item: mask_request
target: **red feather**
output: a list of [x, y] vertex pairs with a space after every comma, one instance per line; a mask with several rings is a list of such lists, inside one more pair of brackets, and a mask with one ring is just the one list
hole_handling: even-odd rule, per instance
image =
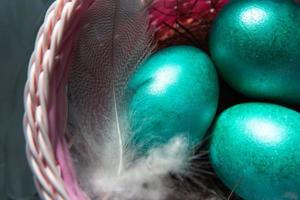
[[159, 44], [164, 46], [168, 46], [174, 44], [193, 44], [203, 48], [207, 48], [207, 39], [209, 30], [213, 21], [217, 14], [225, 4], [229, 2], [229, 0], [153, 0], [150, 6], [150, 27], [155, 30], [155, 36]]

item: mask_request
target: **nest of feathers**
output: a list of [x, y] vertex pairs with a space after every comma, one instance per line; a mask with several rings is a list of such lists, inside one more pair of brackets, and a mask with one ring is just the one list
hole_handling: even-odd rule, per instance
[[[229, 0], [154, 0], [152, 1], [142, 1], [143, 9], [147, 10], [149, 27], [148, 27], [153, 33], [155, 46], [153, 51], [170, 46], [183, 44], [188, 45], [192, 45], [204, 50], [208, 53], [208, 36], [210, 28], [216, 15]], [[163, 178], [168, 187], [172, 192], [168, 193], [165, 198], [174, 200], [179, 199], [193, 200], [234, 199], [238, 199], [233, 192], [228, 189], [219, 181], [211, 167], [208, 154], [208, 147], [209, 135], [199, 147], [195, 155], [198, 155], [191, 162], [188, 170], [190, 175], [186, 176], [175, 173], [169, 173]], [[87, 105], [88, 100], [79, 93], [87, 88], [97, 88], [91, 81], [91, 85], [86, 85], [86, 80], [91, 78], [88, 76], [82, 78], [85, 69], [90, 70], [86, 67], [87, 61], [76, 60], [71, 73], [69, 86], [70, 90], [69, 99], [80, 99], [80, 101], [74, 100], [75, 104], [71, 101], [77, 111], [80, 106], [84, 107], [85, 112], [92, 112], [95, 106]], [[73, 124], [74, 144], [72, 151], [79, 176], [86, 176], [86, 171], [94, 171], [88, 166], [83, 167], [81, 163], [92, 163], [86, 159], [86, 155], [97, 154], [90, 149], [86, 146], [96, 146], [100, 144], [91, 144], [91, 140], [96, 141], [96, 137], [88, 141], [83, 137], [77, 137], [82, 133], [75, 133], [82, 128], [75, 127], [74, 124], [86, 124], [77, 119]], [[81, 54], [89, 55], [92, 50], [95, 54], [101, 52], [102, 46], [93, 46], [93, 40], [87, 40], [85, 39], [99, 29], [101, 20], [94, 20], [92, 13], [88, 18], [89, 24], [94, 21], [92, 28], [80, 37], [84, 41], [79, 49]], [[102, 85], [107, 89], [107, 78], [104, 84], [96, 76], [109, 77], [112, 72], [107, 69], [100, 73], [94, 67], [96, 62], [90, 64], [96, 78], [97, 86]], [[146, 180], [142, 184], [142, 189], [137, 189], [142, 191], [147, 190], [151, 191], [154, 186]], [[148, 200], [147, 194], [143, 197], [134, 195], [125, 199], [142, 200], [143, 199]], [[233, 101], [228, 99], [223, 94], [224, 108], [228, 103], [233, 105], [237, 98]], [[89, 191], [93, 199], [101, 198], [96, 195], [102, 192]], [[100, 104], [106, 106], [105, 97], [99, 97], [91, 95], [92, 99], [105, 99]], [[107, 199], [124, 199], [126, 198], [117, 196], [113, 196], [108, 195]], [[101, 119], [101, 127], [105, 126], [105, 120], [100, 116], [92, 116]], [[87, 94], [97, 94], [99, 89], [88, 92]], [[139, 38], [140, 34], [134, 33], [132, 37]], [[143, 38], [140, 42], [137, 38], [136, 42], [144, 45]], [[98, 16], [99, 19], [109, 17], [109, 13], [107, 16]], [[91, 182], [82, 188], [90, 188]], [[91, 160], [100, 159], [96, 156], [92, 156]], [[85, 68], [80, 63], [84, 63]], [[234, 96], [230, 94], [230, 99]], [[85, 109], [90, 106], [90, 110]], [[82, 149], [86, 149], [83, 154]], [[85, 173], [80, 174], [80, 170]], [[84, 178], [79, 178], [85, 182]], [[100, 109], [100, 112], [106, 112]], [[123, 45], [122, 41], [119, 45]], [[106, 56], [106, 53], [101, 55]], [[81, 142], [86, 140], [86, 143]]]
[[[25, 106], [24, 129], [27, 145], [27, 154], [29, 163], [35, 175], [36, 186], [42, 199], [77, 200], [238, 200], [238, 184], [226, 187], [218, 177], [211, 152], [211, 136], [217, 116], [226, 109], [238, 104], [256, 100], [238, 93], [222, 79], [218, 79], [218, 75], [209, 56], [208, 40], [211, 28], [218, 14], [230, 0], [56, 0], [46, 14], [45, 21], [38, 34], [33, 54], [29, 63], [28, 78], [25, 89], [24, 102]], [[154, 90], [149, 83], [162, 81], [172, 86], [170, 93], [162, 91], [162, 87], [155, 85]], [[220, 165], [228, 169], [240, 165], [234, 164], [225, 158]], [[159, 57], [158, 62], [150, 60], [161, 52], [164, 57]], [[294, 33], [286, 30], [286, 23], [281, 32]], [[299, 112], [299, 107], [287, 106]], [[289, 197], [298, 198], [292, 193], [288, 193]], [[165, 49], [171, 46], [172, 54]], [[204, 115], [204, 120], [200, 119], [199, 114]], [[232, 28], [225, 23], [231, 33]], [[162, 93], [168, 98], [160, 98]], [[257, 20], [257, 16], [252, 16], [251, 19]], [[242, 160], [243, 166], [249, 163]], [[251, 155], [257, 154], [255, 148]], [[240, 170], [235, 167], [234, 174]], [[283, 55], [290, 55], [285, 50]], [[236, 133], [230, 129], [226, 132]], [[247, 186], [245, 190], [251, 194]], [[151, 88], [145, 92], [146, 87]], [[160, 142], [150, 143], [154, 140]], [[245, 152], [253, 149], [247, 148]], [[220, 38], [224, 35], [221, 31]], [[222, 164], [227, 161], [227, 166]]]
[[[185, 44], [196, 46], [208, 53], [208, 34], [215, 17], [228, 0], [92, 0], [80, 1], [73, 7], [69, 5], [75, 2], [59, 0], [49, 9], [44, 26], [40, 30], [34, 53], [30, 63], [29, 79], [25, 91], [25, 102], [26, 110], [24, 122], [25, 132], [28, 138], [28, 157], [33, 170], [36, 174], [40, 195], [46, 199], [107, 200], [207, 200], [238, 199], [231, 190], [227, 189], [218, 179], [210, 164], [208, 151], [209, 135], [206, 136], [193, 155], [181, 151], [178, 142], [153, 151], [143, 159], [136, 159], [135, 154], [128, 144], [130, 137], [120, 114], [124, 86], [128, 80], [129, 75], [151, 54], [156, 51], [172, 45]], [[218, 112], [245, 99], [222, 82]], [[75, 24], [67, 28], [61, 26], [68, 24], [72, 16]], [[167, 158], [161, 156], [167, 150], [171, 150]], [[73, 9], [83, 3], [83, 8]], [[35, 111], [39, 114], [37, 118], [33, 117]], [[187, 165], [181, 164], [188, 159]], [[161, 168], [160, 161], [166, 168]], [[39, 145], [42, 150], [37, 152]], [[58, 184], [65, 184], [61, 188]], [[51, 38], [52, 34], [58, 37]], [[63, 38], [62, 33], [66, 34]]]

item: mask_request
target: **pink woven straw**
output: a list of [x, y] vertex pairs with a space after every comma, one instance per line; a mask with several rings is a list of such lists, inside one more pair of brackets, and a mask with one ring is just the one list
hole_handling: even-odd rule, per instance
[[94, 0], [56, 0], [49, 9], [46, 15], [45, 20], [38, 33], [33, 54], [29, 63], [28, 78], [25, 88], [24, 98], [25, 102], [24, 131], [27, 142], [27, 155], [29, 163], [33, 172], [36, 185], [42, 198], [46, 200], [84, 200], [88, 199], [84, 192], [79, 188], [68, 150], [68, 146], [65, 135], [66, 133], [66, 120], [67, 106], [66, 86], [69, 57], [80, 25], [80, 18], [83, 14], [90, 7]]

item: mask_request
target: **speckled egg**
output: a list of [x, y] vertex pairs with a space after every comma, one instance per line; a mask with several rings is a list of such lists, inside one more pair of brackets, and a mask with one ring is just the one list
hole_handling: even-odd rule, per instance
[[211, 162], [216, 173], [225, 184], [237, 194], [246, 200], [293, 200], [300, 199], [300, 114], [292, 110], [275, 104], [259, 103], [245, 103], [230, 108], [222, 113], [218, 118], [213, 128], [210, 149], [210, 154]]
[[193, 147], [197, 145], [206, 132], [212, 121], [216, 111], [219, 91], [216, 71], [213, 64], [208, 56], [202, 51], [191, 46], [174, 46], [159, 51], [146, 60], [137, 70], [130, 79], [128, 83], [126, 95], [127, 107], [127, 113], [133, 143], [145, 152], [154, 147], [159, 147], [167, 143], [175, 136], [184, 136], [187, 140], [190, 147]]
[[214, 24], [210, 36], [210, 49], [212, 57], [221, 75], [228, 84], [232, 87], [244, 95], [261, 99], [266, 99], [295, 104], [300, 104], [300, 4], [293, 0], [253, 0], [249, 1], [243, 0], [237, 0], [230, 3], [221, 11]]

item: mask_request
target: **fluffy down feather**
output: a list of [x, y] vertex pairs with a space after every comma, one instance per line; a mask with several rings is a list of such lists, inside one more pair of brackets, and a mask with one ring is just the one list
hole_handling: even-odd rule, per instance
[[197, 153], [188, 150], [186, 140], [181, 137], [174, 138], [166, 145], [153, 149], [143, 157], [137, 157], [135, 148], [129, 145], [132, 134], [127, 127], [126, 119], [122, 117], [123, 91], [129, 76], [144, 59], [156, 48], [153, 42], [153, 33], [148, 29], [147, 10], [141, 0], [97, 0], [82, 20], [82, 27], [76, 47], [73, 53], [74, 57], [68, 86], [69, 102], [69, 131], [72, 135], [72, 146], [71, 151], [81, 186], [92, 199], [111, 200], [152, 200], [175, 199], [222, 199], [218, 192], [208, 188], [205, 173], [210, 175], [206, 152], [201, 150]]

